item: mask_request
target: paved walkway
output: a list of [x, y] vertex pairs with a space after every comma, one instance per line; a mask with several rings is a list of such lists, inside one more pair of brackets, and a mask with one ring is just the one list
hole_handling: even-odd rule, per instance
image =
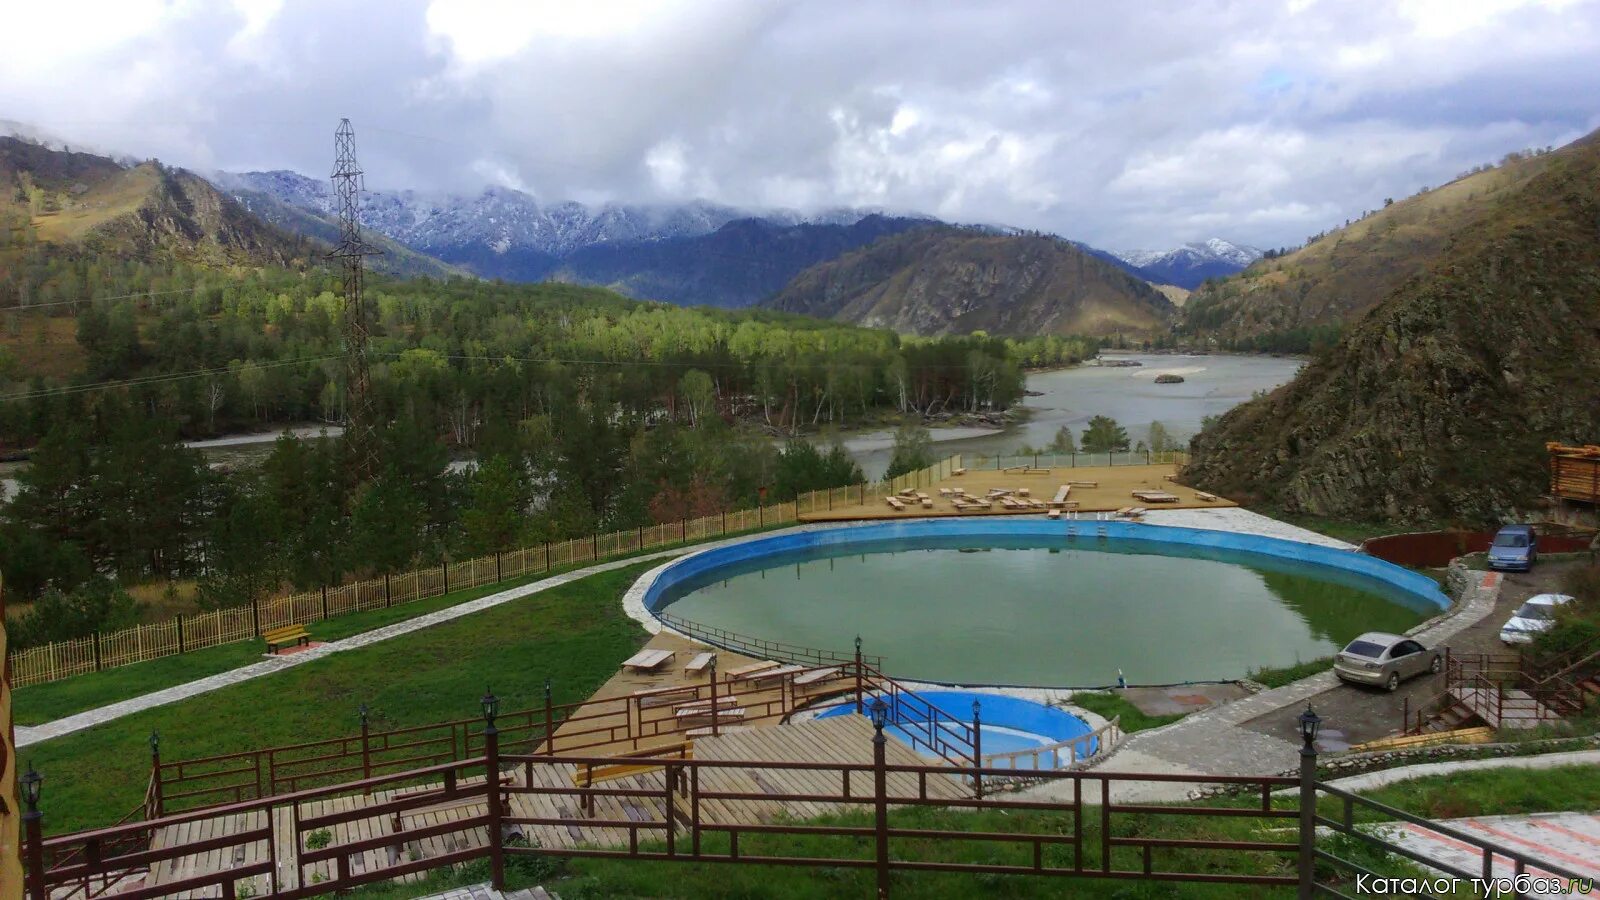
[[114, 720], [148, 709], [172, 703], [318, 660], [335, 653], [356, 649], [457, 619], [590, 576], [643, 562], [683, 554], [681, 547], [573, 570], [509, 589], [286, 656], [267, 658], [263, 661], [31, 727], [16, 727], [16, 745], [19, 749]]
[[[1588, 877], [1600, 877], [1600, 815], [1580, 812], [1564, 812], [1438, 820], [1437, 823], [1521, 852]], [[1391, 841], [1427, 857], [1472, 872], [1482, 872], [1482, 851], [1476, 846], [1410, 823], [1380, 826]], [[1492, 874], [1496, 878], [1512, 879], [1516, 874], [1511, 860], [1495, 855]], [[1600, 892], [1592, 889], [1585, 894], [1569, 890], [1533, 890], [1526, 895], [1535, 897], [1600, 896]], [[1531, 865], [1526, 873], [1536, 879], [1554, 879], [1556, 874]]]

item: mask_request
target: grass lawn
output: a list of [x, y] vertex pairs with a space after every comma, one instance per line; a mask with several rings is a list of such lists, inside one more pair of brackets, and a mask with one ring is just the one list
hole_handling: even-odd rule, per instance
[[[1450, 818], [1566, 811], [1592, 811], [1600, 808], [1600, 767], [1592, 765], [1573, 765], [1547, 769], [1525, 769], [1509, 768], [1466, 771], [1405, 781], [1361, 793], [1374, 801], [1429, 818]], [[1343, 816], [1336, 798], [1325, 798], [1323, 814], [1336, 819]], [[1358, 811], [1358, 821], [1380, 821], [1384, 818], [1375, 811]]]
[[1264, 668], [1250, 670], [1249, 678], [1269, 688], [1280, 687], [1332, 668], [1334, 661], [1333, 657], [1325, 657], [1298, 663], [1293, 666], [1278, 668]]
[[178, 760], [346, 735], [357, 731], [356, 706], [370, 704], [374, 731], [474, 716], [486, 684], [502, 698], [504, 712], [530, 708], [542, 702], [543, 680], [552, 678], [556, 703], [576, 702], [587, 697], [648, 639], [646, 633], [623, 614], [619, 597], [638, 576], [659, 563], [651, 561], [588, 577], [529, 597], [406, 636], [346, 652], [29, 747], [19, 754], [22, 764], [33, 763], [47, 779], [43, 807], [50, 833], [111, 824], [142, 801], [149, 767], [148, 734], [160, 731], [164, 758]]
[[1072, 695], [1071, 703], [1109, 719], [1120, 716], [1120, 727], [1124, 733], [1129, 733], [1154, 728], [1169, 724], [1183, 718], [1185, 714], [1149, 715], [1121, 696], [1110, 692], [1086, 692]]
[[[261, 661], [266, 646], [257, 638], [17, 689], [13, 693], [14, 719], [18, 726], [35, 725]], [[504, 590], [598, 563], [587, 561], [541, 573], [381, 609], [341, 615], [307, 625], [317, 641], [332, 641], [406, 620]], [[712, 538], [718, 540], [790, 527], [792, 522]], [[615, 561], [671, 549], [658, 547], [600, 561]]]

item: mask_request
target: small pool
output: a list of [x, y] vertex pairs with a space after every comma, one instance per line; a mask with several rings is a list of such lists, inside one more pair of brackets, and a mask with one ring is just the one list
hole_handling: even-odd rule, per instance
[[[1095, 738], [1083, 742], [1071, 753], [1024, 753], [1013, 758], [1004, 758], [1006, 754], [1059, 744], [1091, 733], [1091, 726], [1078, 716], [1039, 702], [996, 694], [955, 691], [917, 691], [915, 696], [946, 716], [932, 715], [920, 705], [907, 705], [892, 711], [886, 732], [913, 749], [921, 749], [916, 735], [926, 733], [929, 726], [947, 731], [951, 739], [964, 743], [966, 730], [973, 720], [973, 703], [979, 702], [981, 748], [986, 766], [1001, 768], [1052, 768], [1093, 754], [1097, 748]], [[818, 719], [855, 713], [854, 701], [830, 708], [819, 714]]]

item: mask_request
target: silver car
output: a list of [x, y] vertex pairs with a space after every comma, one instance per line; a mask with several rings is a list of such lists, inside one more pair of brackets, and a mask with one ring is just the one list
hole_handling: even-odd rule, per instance
[[1368, 632], [1351, 641], [1335, 658], [1334, 673], [1342, 681], [1382, 687], [1390, 691], [1396, 690], [1402, 680], [1428, 672], [1438, 673], [1442, 667], [1442, 654], [1436, 650], [1429, 650], [1416, 640], [1402, 636], [1379, 632]]

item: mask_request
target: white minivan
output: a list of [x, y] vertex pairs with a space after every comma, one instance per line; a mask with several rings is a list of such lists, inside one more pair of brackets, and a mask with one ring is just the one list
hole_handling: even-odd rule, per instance
[[1571, 595], [1545, 593], [1533, 596], [1523, 603], [1501, 629], [1499, 639], [1506, 644], [1529, 644], [1537, 634], [1547, 630], [1553, 626], [1557, 607], [1573, 600]]

